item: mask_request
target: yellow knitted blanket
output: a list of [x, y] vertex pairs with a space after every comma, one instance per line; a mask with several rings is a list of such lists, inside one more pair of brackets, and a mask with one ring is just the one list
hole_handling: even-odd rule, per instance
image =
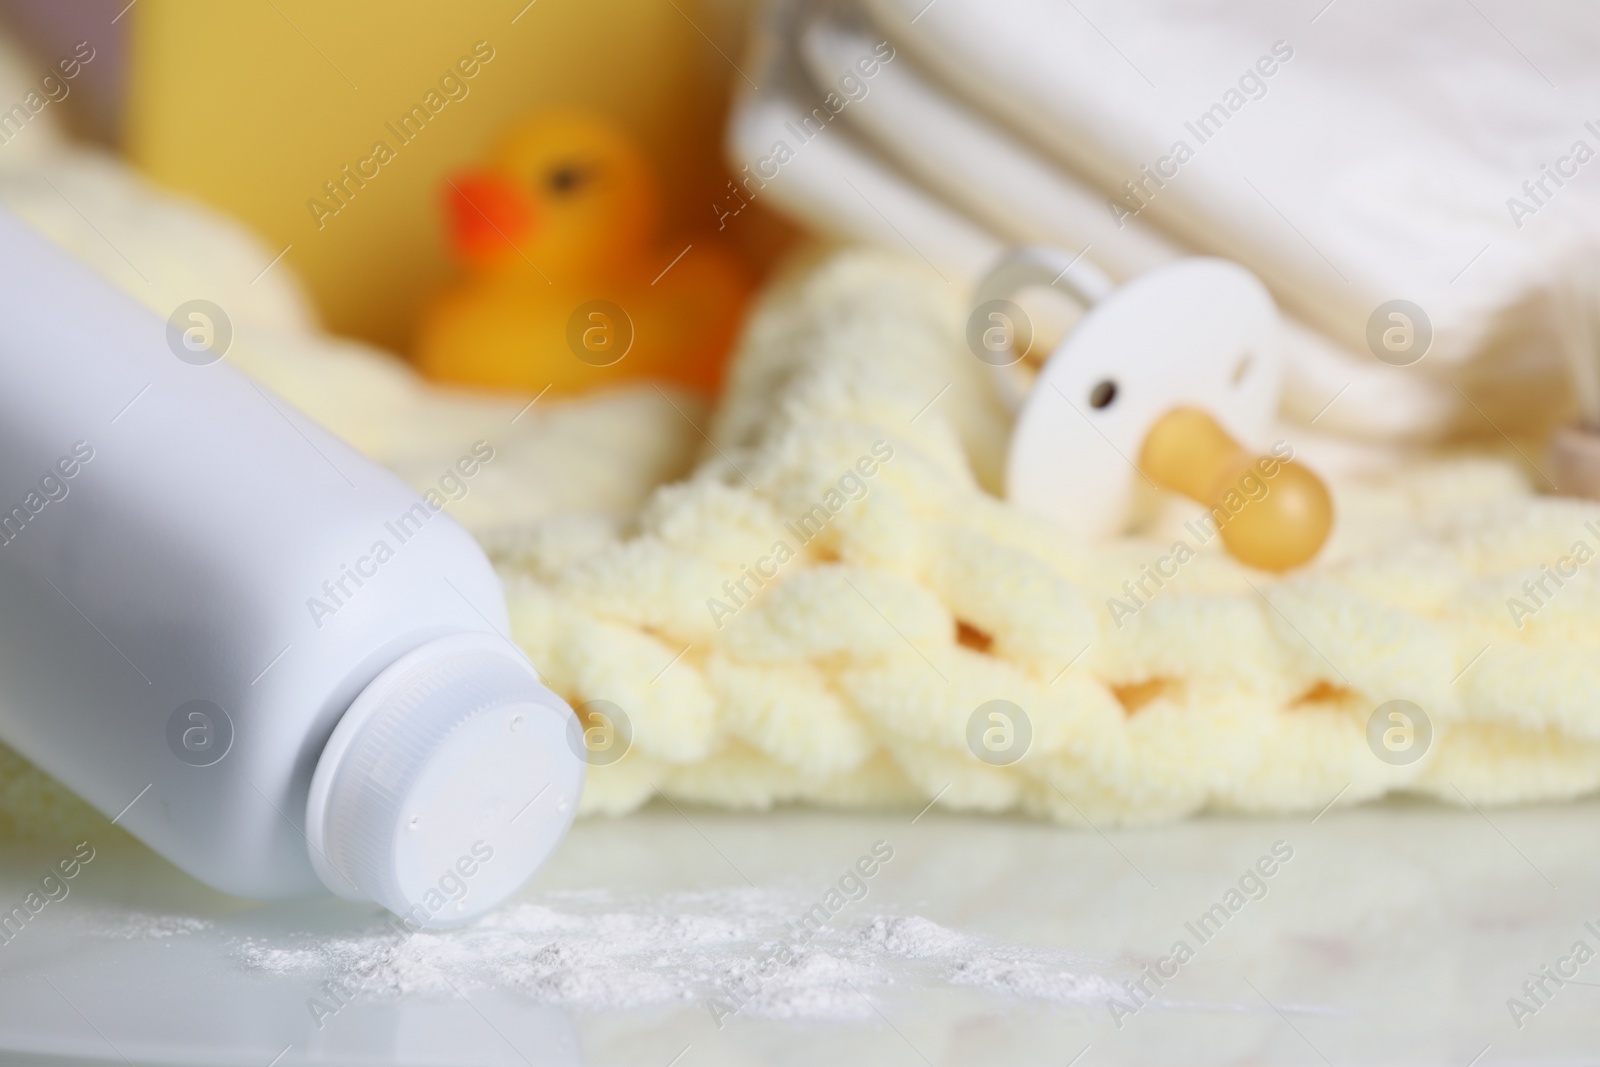
[[[1413, 459], [1333, 481], [1339, 526], [1317, 563], [1282, 580], [1246, 570], [1182, 523], [1200, 512], [1171, 504], [1145, 537], [1087, 546], [1009, 508], [988, 490], [1005, 430], [978, 362], [964, 348], [961, 296], [916, 264], [855, 251], [838, 255], [771, 294], [755, 317], [695, 475], [657, 491], [626, 534], [582, 545], [543, 538], [537, 530], [503, 559], [519, 640], [569, 698], [614, 703], [632, 722], [632, 752], [592, 772], [584, 808], [623, 812], [653, 795], [749, 808], [796, 800], [845, 805], [897, 803], [1116, 823], [1168, 819], [1202, 810], [1311, 811], [1407, 789], [1458, 803], [1501, 803], [1575, 795], [1600, 785], [1600, 563], [1600, 506], [1534, 494], [1515, 465], [1485, 456]], [[1393, 700], [1406, 718], [1372, 715]], [[1031, 733], [1024, 753], [1007, 730]]]

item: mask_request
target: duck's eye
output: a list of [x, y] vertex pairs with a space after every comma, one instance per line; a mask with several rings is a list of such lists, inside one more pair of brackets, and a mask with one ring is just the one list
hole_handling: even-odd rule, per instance
[[588, 181], [589, 175], [585, 170], [577, 166], [566, 165], [558, 167], [547, 175], [546, 184], [551, 191], [557, 194], [568, 194], [576, 190]]

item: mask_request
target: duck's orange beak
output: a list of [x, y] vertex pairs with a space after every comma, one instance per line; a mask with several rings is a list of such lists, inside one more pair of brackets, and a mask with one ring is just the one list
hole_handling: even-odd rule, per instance
[[482, 262], [513, 252], [532, 232], [535, 220], [532, 200], [510, 181], [493, 172], [473, 171], [458, 174], [448, 179], [446, 194], [452, 241], [458, 254], [467, 262]]

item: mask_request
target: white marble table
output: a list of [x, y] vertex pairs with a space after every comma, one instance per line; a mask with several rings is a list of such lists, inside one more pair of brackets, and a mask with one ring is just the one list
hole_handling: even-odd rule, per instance
[[[1157, 829], [1093, 832], [932, 812], [859, 815], [804, 811], [749, 816], [661, 806], [627, 819], [582, 822], [524, 899], [578, 911], [625, 902], [634, 913], [724, 912], [798, 914], [877, 840], [890, 843], [895, 855], [828, 924], [823, 956], [856, 959], [825, 992], [859, 998], [790, 1003], [786, 1018], [752, 1005], [718, 1028], [707, 1005], [710, 979], [676, 999], [629, 1010], [594, 1006], [471, 977], [483, 953], [469, 944], [447, 989], [363, 991], [319, 1029], [306, 1005], [324, 979], [314, 968], [264, 969], [251, 962], [374, 927], [373, 911], [331, 900], [254, 905], [213, 894], [133, 844], [104, 843], [63, 900], [50, 904], [0, 951], [0, 1063], [336, 1064], [572, 1064], [692, 1067], [717, 1064], [1136, 1064], [1475, 1065], [1600, 1063], [1600, 958], [1580, 964], [1569, 954], [1579, 939], [1599, 951], [1600, 869], [1600, 804], [1479, 811], [1400, 803], [1295, 819], [1206, 819]], [[965, 936], [963, 954], [868, 953], [873, 919], [913, 915]], [[18, 903], [62, 848], [0, 849], [0, 907]], [[1294, 855], [1260, 880], [1266, 894], [1198, 931], [1193, 925], [1278, 843]], [[1123, 993], [1129, 1013], [1108, 1007], [1108, 994], [1148, 965], [1174, 972], [1147, 1002]], [[644, 977], [693, 975], [690, 944], [636, 961]], [[1547, 965], [1569, 972], [1518, 1021], [1507, 1006]], [[762, 945], [734, 939], [713, 952], [758, 960]], [[1181, 966], [1169, 954], [1179, 939], [1194, 952]], [[1064, 975], [1080, 978], [1077, 996], [1061, 995]]]

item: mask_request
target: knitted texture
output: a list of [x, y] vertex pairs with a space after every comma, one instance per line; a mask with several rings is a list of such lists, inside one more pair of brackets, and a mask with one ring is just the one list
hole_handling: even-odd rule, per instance
[[[573, 701], [608, 700], [632, 721], [629, 758], [592, 770], [583, 810], [625, 812], [660, 791], [674, 799], [758, 809], [784, 800], [846, 805], [891, 803], [1120, 823], [1166, 820], [1199, 811], [1314, 811], [1407, 789], [1455, 803], [1505, 803], [1576, 795], [1600, 785], [1600, 582], [1600, 507], [1535, 493], [1514, 464], [1482, 455], [1396, 460], [1380, 473], [1336, 480], [1337, 532], [1315, 564], [1280, 579], [1246, 569], [1182, 524], [1201, 513], [1171, 504], [1146, 536], [1087, 546], [1009, 507], [988, 491], [1006, 424], [965, 341], [961, 297], [916, 263], [849, 251], [778, 288], [756, 314], [697, 472], [654, 493], [631, 532], [611, 539], [563, 539], [536, 528], [498, 560], [508, 578], [516, 634], [555, 687]], [[1414, 701], [1432, 724], [1428, 752], [1406, 766], [1377, 757], [1366, 728], [1374, 709], [1393, 698]], [[1023, 708], [1033, 735], [1025, 756], [1007, 767], [977, 759], [968, 737], [973, 711], [995, 699]], [[1144, 576], [1181, 540], [1196, 552], [1158, 585]]]

